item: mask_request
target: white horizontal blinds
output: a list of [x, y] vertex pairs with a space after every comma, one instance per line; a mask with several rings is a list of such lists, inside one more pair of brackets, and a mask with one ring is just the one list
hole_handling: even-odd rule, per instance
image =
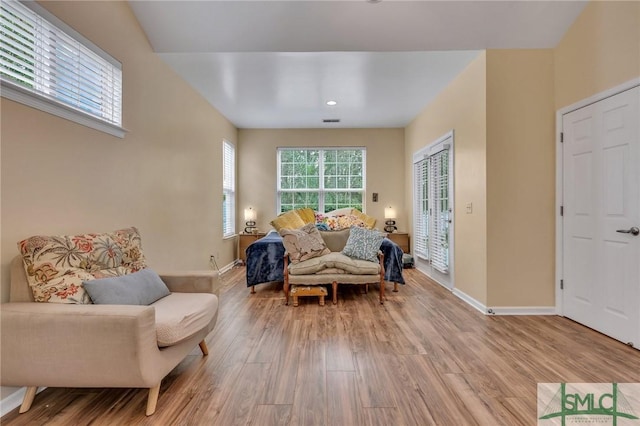
[[447, 273], [449, 268], [449, 217], [450, 213], [449, 208], [449, 150], [445, 149], [429, 157], [430, 167], [430, 174], [429, 179], [430, 183], [431, 205], [431, 219], [429, 248], [431, 264], [437, 270], [443, 273]]
[[16, 85], [23, 89], [68, 106], [111, 124], [122, 126], [122, 72], [118, 61], [105, 59], [106, 53], [97, 51], [95, 46], [88, 47], [79, 40], [62, 30], [29, 8], [14, 0], [4, 0], [0, 6], [0, 75], [3, 81]]
[[414, 252], [425, 259], [429, 260], [429, 210], [428, 185], [429, 179], [428, 174], [429, 166], [429, 159], [426, 157], [414, 163]]
[[227, 141], [223, 141], [223, 146], [223, 228], [223, 236], [229, 236], [235, 234], [235, 147]]

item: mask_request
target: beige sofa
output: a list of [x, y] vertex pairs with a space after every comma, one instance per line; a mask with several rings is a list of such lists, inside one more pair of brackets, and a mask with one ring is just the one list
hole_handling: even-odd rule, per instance
[[[204, 339], [215, 326], [218, 310], [218, 275], [213, 271], [159, 275], [172, 293], [148, 306], [44, 303], [34, 302], [34, 297], [28, 283], [21, 255], [16, 257], [11, 264], [10, 302], [1, 305], [1, 386], [27, 386], [27, 391], [20, 409], [21, 414], [29, 409], [39, 386], [56, 387], [125, 387], [149, 389], [146, 411], [147, 416], [155, 413], [161, 380], [199, 344], [203, 354], [207, 356], [207, 347]], [[161, 326], [174, 343], [165, 347], [158, 346], [158, 331]]]
[[367, 290], [370, 283], [379, 283], [380, 289], [379, 297], [380, 305], [384, 303], [385, 296], [384, 263], [383, 253], [378, 251], [378, 262], [356, 259], [346, 256], [342, 252], [349, 238], [350, 230], [346, 229], [338, 231], [320, 231], [323, 240], [330, 253], [315, 257], [296, 263], [289, 262], [289, 253], [285, 252], [284, 259], [284, 288], [286, 304], [289, 304], [290, 285], [315, 285], [332, 284], [333, 304], [337, 304], [337, 292], [338, 284], [354, 284], [365, 285]]

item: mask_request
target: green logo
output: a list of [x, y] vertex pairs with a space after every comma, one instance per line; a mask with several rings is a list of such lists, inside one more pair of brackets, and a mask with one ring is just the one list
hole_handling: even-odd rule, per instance
[[[618, 424], [618, 419], [639, 420], [634, 411], [631, 403], [625, 394], [621, 392], [617, 383], [605, 384], [570, 384], [569, 390], [566, 383], [560, 383], [558, 389], [546, 405], [541, 404], [541, 385], [551, 385], [549, 384], [539, 384], [538, 388], [539, 402], [539, 420], [557, 419], [561, 420], [561, 425], [565, 426], [568, 418], [578, 423]], [[637, 400], [632, 397], [631, 401], [637, 404]], [[538, 424], [545, 424], [543, 421]]]

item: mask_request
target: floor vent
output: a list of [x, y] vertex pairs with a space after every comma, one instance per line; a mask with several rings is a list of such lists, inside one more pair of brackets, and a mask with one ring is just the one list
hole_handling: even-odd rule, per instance
[[340, 121], [340, 119], [322, 119], [323, 123], [339, 123]]

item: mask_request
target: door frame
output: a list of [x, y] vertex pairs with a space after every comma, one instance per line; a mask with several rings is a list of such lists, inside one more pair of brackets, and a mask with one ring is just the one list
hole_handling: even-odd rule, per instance
[[[414, 258], [416, 270], [417, 269], [442, 286], [450, 291], [454, 291], [455, 287], [455, 192], [455, 130], [451, 129], [441, 136], [416, 151], [412, 155], [412, 199], [415, 192], [415, 183], [413, 173], [414, 164], [416, 159], [432, 152], [437, 145], [442, 144], [450, 138], [449, 157], [449, 206], [451, 210], [449, 230], [449, 266], [448, 279], [445, 283], [440, 277], [442, 274], [436, 270], [436, 274], [429, 263], [428, 267], [415, 252], [415, 238], [412, 239], [412, 244], [411, 248]], [[413, 199], [412, 206], [412, 218], [415, 212], [415, 199]], [[415, 236], [415, 229], [412, 228], [415, 224], [415, 218], [413, 218], [411, 233]]]
[[556, 111], [556, 208], [555, 213], [556, 219], [555, 234], [556, 232], [555, 259], [555, 302], [557, 315], [564, 316], [564, 311], [561, 284], [564, 275], [563, 266], [563, 218], [561, 214], [561, 209], [563, 205], [563, 145], [561, 141], [561, 134], [563, 130], [563, 116], [574, 111], [613, 96], [640, 85], [640, 76], [614, 87], [598, 93]]

